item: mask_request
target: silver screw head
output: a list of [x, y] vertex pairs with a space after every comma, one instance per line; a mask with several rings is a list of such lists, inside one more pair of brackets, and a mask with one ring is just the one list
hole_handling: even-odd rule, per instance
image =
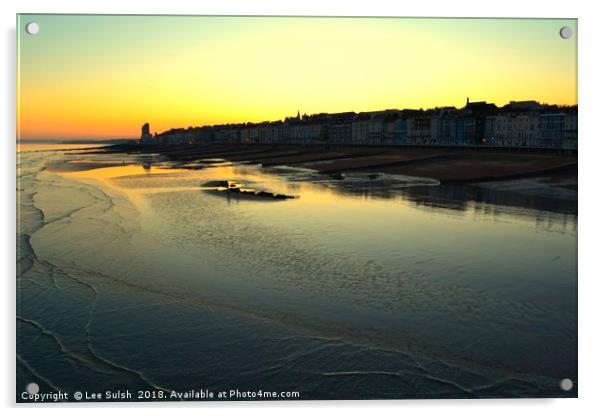
[[569, 391], [572, 390], [573, 386], [573, 383], [571, 379], [567, 378], [560, 380], [560, 388], [565, 391]]
[[561, 28], [559, 32], [561, 38], [564, 39], [568, 39], [572, 37], [573, 33], [573, 29], [567, 26], [565, 26]]
[[26, 24], [25, 29], [26, 32], [31, 35], [34, 35], [38, 33], [40, 29], [38, 24], [34, 22], [30, 22]]
[[28, 383], [25, 389], [27, 393], [33, 395], [38, 393], [39, 391], [39, 385], [36, 383]]

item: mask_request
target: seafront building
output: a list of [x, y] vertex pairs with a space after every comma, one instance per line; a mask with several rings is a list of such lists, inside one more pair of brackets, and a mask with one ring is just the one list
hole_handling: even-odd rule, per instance
[[324, 113], [309, 115], [298, 115], [281, 120], [256, 123], [232, 124], [173, 129], [151, 136], [148, 123], [142, 127], [141, 143], [165, 145], [191, 143], [294, 144], [357, 145], [487, 147], [577, 150], [577, 106], [563, 106], [541, 104], [534, 101], [513, 101], [501, 107], [485, 102], [471, 102], [467, 99], [464, 108], [446, 107], [424, 110], [387, 110], [361, 113], [349, 112], [330, 114]]
[[150, 133], [150, 127], [149, 123], [146, 123], [142, 126], [141, 131], [141, 135], [140, 139], [141, 143], [145, 144], [149, 144], [153, 143], [153, 138], [151, 134]]

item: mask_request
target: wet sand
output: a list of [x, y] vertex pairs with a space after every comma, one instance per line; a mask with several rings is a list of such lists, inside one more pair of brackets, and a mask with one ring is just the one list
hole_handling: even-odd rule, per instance
[[[207, 148], [202, 156], [179, 150], [187, 159], [170, 158], [161, 149], [132, 149], [132, 154], [118, 153], [76, 156], [30, 152], [18, 160], [18, 294], [19, 298], [17, 386], [38, 382], [42, 392], [57, 390], [112, 391], [124, 386], [133, 390], [164, 389], [183, 391], [201, 382], [217, 390], [234, 388], [270, 391], [300, 391], [303, 399], [380, 398], [554, 397], [578, 393], [558, 391], [558, 380], [567, 377], [577, 381], [576, 261], [577, 217], [570, 211], [571, 201], [530, 197], [471, 185], [430, 183], [414, 178], [368, 178], [367, 172], [348, 172], [342, 180], [297, 167], [309, 164], [324, 165], [364, 160], [368, 167], [383, 149], [323, 149], [319, 154], [310, 148], [249, 149]], [[285, 202], [230, 201], [204, 191], [203, 186], [221, 188], [225, 179], [252, 188], [300, 196]], [[294, 166], [237, 165], [214, 169], [208, 160], [228, 159], [228, 153], [242, 160], [263, 160], [262, 164], [287, 162]], [[47, 169], [49, 158], [54, 166], [83, 171], [57, 174]], [[401, 156], [426, 159], [434, 153], [409, 151]], [[514, 179], [514, 187], [530, 188], [533, 178]], [[559, 189], [571, 175], [549, 182]], [[175, 169], [183, 165], [192, 166], [189, 171]], [[407, 189], [391, 186], [407, 182]], [[501, 187], [504, 181], [488, 182]]]
[[[197, 169], [202, 168], [203, 164], [186, 164], [205, 159], [221, 159], [232, 162], [245, 162], [270, 166], [282, 165], [311, 169], [323, 174], [336, 175], [352, 172], [367, 172], [397, 174], [435, 179], [443, 183], [471, 183], [479, 186], [496, 187], [519, 192], [534, 192], [569, 199], [577, 199], [577, 156], [557, 153], [540, 153], [499, 149], [409, 148], [378, 146], [317, 146], [220, 144], [216, 145], [140, 146], [136, 145], [107, 147], [104, 152], [154, 153], [178, 163], [178, 167]], [[531, 186], [524, 186], [527, 178]]]

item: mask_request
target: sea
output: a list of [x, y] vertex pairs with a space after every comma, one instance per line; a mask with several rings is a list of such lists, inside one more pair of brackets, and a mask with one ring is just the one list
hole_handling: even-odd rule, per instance
[[[29, 386], [36, 382], [40, 393], [67, 392], [67, 401], [76, 400], [75, 393], [103, 392], [100, 400], [123, 400], [125, 390], [136, 400], [316, 400], [565, 397], [577, 397], [577, 213], [572, 204], [562, 200], [465, 185], [441, 185], [435, 180], [397, 175], [326, 177], [308, 169], [263, 166], [209, 159], [192, 168], [178, 165], [159, 154], [135, 155], [101, 153], [87, 145], [23, 144], [17, 153], [17, 366], [16, 385], [17, 401], [30, 401]], [[249, 188], [288, 195], [291, 199], [244, 198], [230, 192], [209, 192], [202, 184], [229, 180]], [[568, 392], [560, 387], [562, 379], [571, 379], [573, 386]]]

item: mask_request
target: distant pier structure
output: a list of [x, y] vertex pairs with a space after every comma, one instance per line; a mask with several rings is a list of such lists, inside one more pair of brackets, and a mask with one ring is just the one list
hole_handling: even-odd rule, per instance
[[149, 123], [145, 123], [142, 127], [141, 129], [141, 133], [140, 142], [144, 144], [148, 144], [152, 143], [152, 136], [150, 132], [150, 127]]

